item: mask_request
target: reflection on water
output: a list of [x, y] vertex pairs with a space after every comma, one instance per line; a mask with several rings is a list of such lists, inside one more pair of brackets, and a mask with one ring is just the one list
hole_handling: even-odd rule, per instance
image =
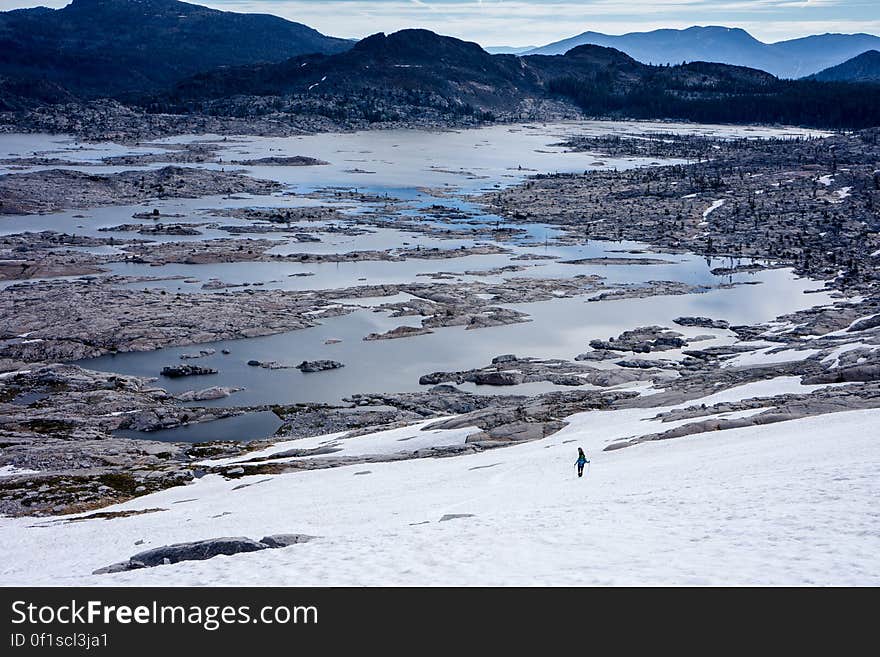
[[196, 443], [216, 441], [235, 441], [248, 442], [269, 437], [282, 425], [282, 421], [271, 411], [259, 411], [202, 423], [198, 423], [162, 430], [147, 432], [124, 430], [113, 431], [114, 435], [127, 438], [146, 439], [164, 442], [179, 442]]
[[[237, 208], [287, 208], [333, 205], [346, 217], [329, 222], [292, 223], [289, 233], [242, 234], [277, 241], [269, 253], [278, 255], [414, 248], [453, 249], [491, 241], [491, 228], [508, 227], [525, 230], [501, 244], [508, 253], [454, 258], [328, 263], [258, 262], [199, 265], [114, 263], [108, 266], [112, 274], [166, 278], [132, 285], [186, 293], [203, 292], [202, 283], [215, 278], [232, 285], [259, 285], [258, 289], [317, 290], [364, 285], [422, 283], [450, 284], [474, 282], [502, 284], [509, 278], [563, 278], [597, 275], [610, 285], [638, 285], [650, 281], [675, 281], [701, 287], [748, 281], [761, 283], [688, 295], [592, 302], [582, 297], [509, 306], [530, 315], [528, 323], [468, 331], [461, 327], [439, 328], [431, 334], [412, 338], [363, 342], [362, 337], [404, 325], [419, 325], [420, 317], [392, 318], [368, 307], [400, 300], [401, 296], [350, 301], [365, 308], [345, 316], [324, 319], [318, 327], [268, 337], [212, 343], [217, 352], [196, 362], [220, 370], [207, 384], [194, 379], [161, 379], [159, 384], [175, 393], [210, 385], [246, 387], [241, 393], [199, 405], [229, 406], [303, 402], [335, 402], [354, 393], [416, 391], [420, 375], [439, 370], [464, 370], [486, 365], [495, 354], [570, 359], [587, 348], [590, 339], [612, 337], [627, 329], [652, 324], [671, 326], [675, 316], [698, 315], [751, 324], [830, 300], [827, 294], [802, 294], [815, 285], [781, 269], [719, 278], [710, 269], [736, 263], [683, 254], [631, 254], [644, 246], [628, 242], [588, 242], [573, 246], [555, 244], [560, 229], [540, 224], [510, 226], [500, 217], [484, 213], [468, 195], [517, 183], [533, 173], [572, 172], [601, 168], [625, 169], [657, 163], [657, 159], [598, 157], [591, 153], [568, 153], [556, 144], [567, 136], [618, 133], [686, 132], [719, 136], [799, 136], [803, 130], [641, 122], [583, 122], [537, 126], [496, 126], [475, 130], [437, 132], [400, 130], [278, 138], [198, 136], [173, 137], [133, 148], [114, 144], [83, 145], [70, 138], [41, 135], [0, 135], [0, 155], [42, 156], [97, 163], [103, 156], [159, 152], [161, 143], [215, 141], [221, 162], [186, 166], [227, 169], [232, 161], [301, 154], [330, 162], [325, 166], [297, 167], [245, 166], [249, 174], [283, 183], [284, 191], [272, 195], [150, 200], [141, 204], [62, 212], [49, 215], [0, 217], [0, 234], [47, 230], [129, 241], [146, 237], [135, 232], [99, 230], [139, 221], [131, 215], [159, 209], [165, 223], [196, 223], [201, 236], [151, 235], [146, 239], [168, 243], [230, 237], [218, 226], [253, 226], [252, 222], [225, 216], [222, 211]], [[147, 435], [152, 439], [191, 441], [257, 438], [273, 433], [279, 421], [273, 414], [254, 414]], [[150, 377], [193, 350], [191, 346], [102, 357], [80, 362], [84, 367]], [[296, 364], [303, 360], [330, 359], [345, 363], [341, 369], [305, 375], [295, 368], [271, 370], [246, 365], [251, 359]], [[599, 257], [652, 257], [669, 261], [654, 265], [563, 264], [563, 260]], [[471, 384], [467, 390], [500, 394], [532, 394], [560, 387], [542, 383], [485, 390]], [[365, 212], [385, 222], [401, 221], [399, 227], [377, 227], [357, 220]], [[322, 241], [298, 243], [292, 235], [307, 225]], [[159, 168], [155, 165], [79, 168], [93, 172]], [[521, 271], [487, 274], [479, 272], [515, 264], [525, 268]], [[441, 231], [476, 231], [472, 237], [442, 238]], [[79, 249], [96, 254], [118, 253], [117, 246]], [[368, 232], [347, 236], [333, 230], [351, 226]], [[730, 333], [700, 329], [680, 329], [686, 335]], [[386, 208], [386, 199], [405, 203], [397, 214]], [[437, 281], [424, 275], [450, 271], [453, 277]], [[513, 260], [522, 255], [556, 256], [546, 260]], [[406, 229], [414, 223], [429, 228], [430, 234]]]
[[[264, 289], [297, 290], [324, 290], [360, 285], [381, 285], [434, 282], [438, 284], [475, 281], [500, 285], [508, 278], [568, 279], [577, 276], [601, 276], [606, 284], [637, 284], [649, 281], [675, 281], [697, 286], [746, 280], [749, 276], [741, 274], [722, 279], [710, 273], [712, 268], [748, 262], [727, 258], [710, 260], [691, 254], [642, 253], [634, 254], [625, 252], [645, 248], [639, 243], [590, 241], [582, 245], [525, 247], [512, 244], [502, 245], [509, 253], [443, 258], [411, 258], [404, 260], [372, 260], [316, 263], [302, 263], [293, 261], [220, 263], [201, 265], [175, 263], [159, 266], [137, 263], [115, 263], [107, 266], [113, 274], [142, 277], [155, 277], [166, 280], [136, 282], [125, 285], [137, 289], [155, 288], [179, 292], [201, 292], [204, 281], [218, 279], [230, 285], [258, 285]], [[599, 263], [570, 264], [565, 261], [587, 258], [613, 258], [622, 256], [634, 259], [646, 258], [663, 260], [661, 264], [624, 264], [606, 265]], [[519, 271], [490, 274], [480, 273], [511, 265], [524, 267]], [[554, 256], [547, 260], [512, 260], [521, 255]], [[434, 279], [429, 276], [440, 272], [454, 274], [452, 279]], [[473, 241], [468, 244], [457, 242], [456, 246], [469, 246], [481, 243]], [[196, 280], [187, 284], [183, 279]]]
[[[714, 290], [700, 294], [589, 302], [582, 297], [508, 306], [530, 314], [532, 322], [474, 330], [455, 327], [435, 329], [433, 334], [394, 340], [362, 341], [363, 336], [402, 325], [418, 325], [419, 317], [394, 318], [368, 309], [324, 320], [320, 326], [267, 337], [218, 342], [200, 346], [216, 348], [217, 353], [194, 362], [220, 370], [211, 378], [210, 385], [243, 386], [247, 389], [227, 398], [198, 405], [226, 406], [306, 402], [335, 402], [353, 393], [416, 391], [426, 389], [417, 383], [420, 376], [430, 372], [464, 370], [487, 365], [493, 356], [510, 352], [525, 357], [571, 359], [587, 349], [590, 339], [614, 336], [627, 329], [654, 324], [672, 327], [691, 337], [701, 334], [722, 335], [726, 332], [677, 327], [671, 321], [677, 317], [697, 315], [725, 319], [734, 324], [756, 323], [809, 306], [831, 302], [827, 293], [803, 295], [816, 284], [794, 277], [789, 270], [769, 270], [752, 275], [751, 279], [762, 284]], [[191, 346], [148, 352], [126, 353], [79, 362], [85, 367], [142, 376], [157, 376], [163, 366], [178, 363], [180, 354], [193, 351]], [[296, 364], [303, 360], [330, 359], [345, 363], [345, 368], [306, 375], [295, 369], [268, 370], [246, 365], [250, 359]], [[175, 393], [206, 386], [195, 380], [161, 378], [160, 385]], [[518, 395], [517, 387], [505, 387], [502, 392]], [[342, 342], [324, 344], [331, 339]], [[225, 356], [220, 349], [232, 351]]]

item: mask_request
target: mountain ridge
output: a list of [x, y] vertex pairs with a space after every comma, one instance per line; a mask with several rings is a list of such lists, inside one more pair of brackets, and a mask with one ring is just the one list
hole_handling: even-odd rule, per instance
[[820, 81], [832, 81], [880, 83], [880, 50], [869, 50], [842, 63], [819, 72], [811, 76], [810, 79]]
[[[699, 60], [676, 65], [649, 65], [612, 46], [584, 44], [567, 49], [566, 54], [491, 54], [475, 43], [416, 28], [372, 35], [356, 43], [327, 37], [305, 26], [268, 15], [234, 14], [172, 0], [75, 0], [62, 10], [36, 9], [0, 13], [0, 111], [26, 111], [36, 107], [109, 98], [153, 114], [219, 116], [243, 119], [292, 116], [311, 117], [310, 124], [333, 123], [340, 125], [474, 121], [588, 115], [593, 117], [684, 119], [706, 122], [786, 123], [849, 129], [880, 124], [880, 100], [871, 84], [856, 91], [847, 82], [785, 81], [754, 67]], [[706, 43], [733, 40], [744, 48], [763, 45], [742, 29], [693, 28], [689, 31], [660, 30], [661, 37], [675, 39], [683, 32], [698, 36]], [[796, 48], [807, 48], [810, 42], [798, 41]]]
[[[333, 55], [312, 55], [293, 58], [284, 62], [217, 69], [179, 82], [170, 91], [143, 101], [152, 111], [250, 114], [284, 106], [331, 116], [417, 116], [423, 107], [449, 115], [471, 114], [516, 116], [522, 106], [555, 99], [574, 104], [590, 116], [687, 119], [700, 121], [793, 123], [823, 127], [853, 127], [880, 124], [880, 98], [870, 90], [853, 93], [852, 85], [806, 81], [785, 81], [755, 68], [697, 61], [675, 66], [649, 66], [613, 48], [586, 44], [572, 49], [563, 55], [490, 55], [476, 44], [415, 29], [369, 36], [345, 52]], [[261, 101], [240, 100], [248, 96], [268, 98]]]
[[720, 26], [693, 26], [679, 30], [666, 28], [644, 32], [633, 32], [620, 35], [611, 35], [590, 31], [527, 51], [521, 54], [562, 54], [571, 47], [588, 43], [616, 48], [642, 62], [656, 64], [677, 64], [689, 61], [708, 61], [746, 66], [770, 72], [778, 77], [793, 79], [806, 76], [842, 62], [871, 48], [880, 49], [880, 37], [864, 33], [848, 34], [827, 33], [768, 43], [760, 41], [743, 29]]
[[177, 79], [219, 66], [282, 60], [295, 55], [313, 52], [339, 52], [351, 46], [350, 42], [323, 35], [307, 26], [267, 14], [242, 14], [221, 11], [176, 0], [75, 0], [59, 10], [42, 7], [0, 12], [0, 76], [13, 83], [33, 79], [57, 85], [77, 95], [100, 96], [164, 88]]

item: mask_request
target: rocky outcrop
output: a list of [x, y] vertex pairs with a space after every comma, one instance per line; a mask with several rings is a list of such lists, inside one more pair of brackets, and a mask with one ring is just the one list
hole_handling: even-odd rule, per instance
[[620, 353], [605, 349], [600, 349], [578, 354], [575, 358], [576, 361], [603, 361], [620, 357]]
[[266, 536], [260, 539], [261, 543], [271, 548], [280, 548], [303, 543], [310, 541], [317, 537], [303, 534], [276, 534], [274, 535]]
[[[6, 374], [0, 383], [0, 465], [31, 473], [0, 478], [0, 513], [11, 515], [44, 515], [50, 513], [70, 513], [112, 503], [118, 503], [134, 497], [191, 481], [195, 474], [185, 453], [189, 446], [151, 440], [148, 432], [137, 439], [119, 434], [118, 429], [149, 431], [214, 420], [238, 413], [237, 409], [182, 407], [163, 389], [155, 386], [154, 380], [87, 370], [76, 365], [33, 365]], [[22, 395], [34, 401], [27, 404], [15, 403]]]
[[880, 314], [877, 314], [870, 317], [859, 320], [854, 323], [846, 329], [850, 332], [859, 332], [873, 328], [880, 327]]
[[297, 367], [291, 364], [287, 364], [276, 361], [262, 361], [255, 359], [247, 360], [247, 366], [258, 367], [271, 370], [284, 369], [289, 369]]
[[689, 327], [696, 327], [716, 329], [728, 329], [730, 326], [729, 322], [722, 320], [717, 320], [705, 317], [679, 317], [673, 320], [678, 325]]
[[655, 258], [636, 258], [614, 257], [587, 257], [570, 260], [559, 260], [560, 264], [585, 265], [619, 266], [675, 264], [673, 261]]
[[563, 360], [552, 359], [546, 360], [527, 358], [518, 358], [513, 355], [503, 355], [493, 360], [493, 364], [483, 368], [456, 372], [435, 372], [421, 376], [418, 382], [422, 385], [436, 385], [450, 382], [455, 384], [470, 383], [492, 386], [514, 386], [526, 383], [544, 382], [564, 386], [583, 386], [589, 384], [602, 387], [608, 387], [643, 379], [649, 376], [630, 369], [600, 369]]
[[528, 422], [520, 421], [497, 425], [486, 431], [478, 432], [467, 437], [466, 442], [471, 443], [480, 443], [488, 441], [520, 442], [525, 441], [539, 440], [556, 432], [568, 424], [566, 421], [557, 421], [543, 422]]
[[219, 386], [217, 387], [212, 387], [197, 391], [188, 391], [177, 395], [177, 399], [182, 402], [205, 401], [225, 398], [236, 392], [244, 390], [242, 387], [237, 387]]
[[678, 349], [687, 346], [687, 342], [682, 339], [682, 334], [656, 326], [638, 328], [621, 333], [617, 338], [611, 338], [607, 341], [595, 339], [590, 342], [590, 346], [595, 350], [614, 351], [631, 351], [637, 353], [648, 353], [654, 351], [660, 351]]
[[495, 372], [477, 372], [466, 379], [478, 385], [505, 386], [518, 385], [524, 382], [525, 378], [523, 374], [519, 372], [503, 371]]
[[8, 340], [0, 346], [0, 357], [34, 362], [78, 360], [116, 351], [148, 351], [168, 346], [185, 345], [273, 334], [318, 325], [320, 318], [345, 314], [354, 309], [304, 292], [262, 291], [253, 290], [220, 294], [201, 294], [171, 295], [162, 290], [134, 290], [111, 284], [129, 281], [112, 279], [105, 285], [84, 281], [42, 283], [38, 286], [13, 286], [0, 290], [0, 316], [4, 339], [28, 333], [30, 340]]
[[216, 374], [219, 372], [216, 369], [191, 365], [178, 365], [174, 366], [165, 366], [162, 370], [160, 375], [171, 378], [178, 378], [190, 376], [196, 376]]
[[818, 374], [803, 377], [803, 382], [805, 385], [814, 384], [826, 384], [856, 382], [867, 382], [880, 380], [880, 364], [874, 363], [871, 364], [859, 365], [841, 368]]
[[180, 355], [180, 359], [184, 360], [201, 358], [206, 356], [213, 355], [217, 351], [212, 348], [201, 349], [198, 353], [185, 353]]
[[674, 368], [678, 366], [674, 361], [639, 359], [625, 359], [614, 362], [619, 367], [630, 369], [661, 369]]
[[383, 333], [370, 333], [362, 339], [368, 341], [394, 339], [424, 335], [434, 333], [429, 329], [421, 327], [404, 326], [400, 326]]
[[475, 517], [475, 514], [445, 514], [440, 518], [439, 522], [444, 522], [457, 519], [462, 519], [466, 518]]
[[298, 155], [296, 156], [273, 156], [254, 159], [242, 160], [233, 160], [231, 163], [244, 166], [315, 166], [328, 165], [330, 162], [307, 156]]
[[177, 563], [184, 561], [205, 560], [222, 555], [226, 556], [268, 549], [282, 548], [309, 541], [315, 537], [299, 534], [280, 534], [265, 537], [259, 541], [243, 537], [221, 538], [209, 539], [195, 542], [174, 544], [155, 548], [135, 554], [126, 561], [114, 564], [95, 570], [93, 574], [108, 574]]
[[304, 361], [295, 367], [304, 373], [312, 373], [341, 368], [344, 367], [344, 364], [331, 360], [317, 360], [313, 361]]
[[29, 173], [0, 176], [0, 195], [3, 199], [0, 209], [0, 214], [18, 214], [54, 212], [73, 207], [85, 208], [109, 205], [133, 204], [153, 198], [194, 198], [213, 194], [236, 193], [268, 194], [281, 188], [278, 182], [257, 180], [238, 173], [191, 167], [169, 167], [105, 174], [94, 174], [66, 169], [54, 169]]
[[[629, 438], [608, 445], [604, 451], [612, 451], [645, 442], [678, 438], [711, 432], [789, 421], [804, 417], [848, 411], [854, 408], [880, 408], [880, 388], [875, 382], [864, 386], [834, 388], [803, 395], [785, 395], [749, 399], [738, 402], [717, 404], [713, 406], [693, 406], [662, 413], [656, 417], [666, 423], [690, 418], [694, 420], [665, 431]], [[753, 409], [758, 412], [744, 417], [725, 417], [725, 415]]]
[[[649, 244], [663, 252], [697, 252], [710, 258], [731, 257], [730, 266], [711, 270], [714, 275], [744, 278], [743, 272], [790, 265], [801, 274], [829, 281], [830, 286], [870, 298], [880, 278], [875, 262], [879, 239], [873, 230], [880, 189], [874, 184], [877, 158], [876, 129], [801, 142], [784, 138], [722, 141], [686, 135], [670, 140], [667, 146], [695, 162], [689, 165], [652, 167], [649, 181], [640, 169], [618, 172], [608, 170], [569, 174], [538, 175], [523, 184], [484, 194], [488, 209], [516, 224], [540, 222], [567, 227], [578, 236], [609, 240], [627, 239]], [[630, 144], [641, 141], [656, 148], [663, 140], [630, 140]], [[569, 145], [582, 143], [577, 137]]]

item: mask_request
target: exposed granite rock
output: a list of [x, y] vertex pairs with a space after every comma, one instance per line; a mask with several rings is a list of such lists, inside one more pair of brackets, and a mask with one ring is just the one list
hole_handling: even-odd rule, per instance
[[479, 385], [500, 386], [515, 386], [525, 383], [544, 382], [566, 386], [582, 386], [588, 384], [603, 387], [608, 387], [648, 378], [650, 375], [624, 369], [599, 369], [569, 361], [554, 359], [547, 360], [527, 358], [520, 358], [504, 356], [502, 360], [484, 368], [455, 372], [435, 372], [421, 376], [418, 382], [422, 385], [434, 385], [449, 382], [458, 384], [469, 382]]
[[[783, 264], [793, 266], [800, 273], [828, 281], [836, 288], [867, 292], [880, 280], [880, 273], [870, 259], [880, 246], [876, 209], [880, 203], [880, 189], [874, 184], [877, 159], [877, 130], [869, 129], [860, 132], [808, 139], [715, 140], [706, 155], [687, 165], [671, 165], [625, 171], [594, 170], [578, 174], [537, 175], [522, 184], [484, 194], [487, 210], [517, 224], [541, 222], [563, 227], [573, 237], [612, 240], [627, 239], [647, 243], [665, 252], [696, 252], [711, 257], [758, 258], [764, 261], [749, 266], [750, 271]], [[672, 138], [673, 149], [684, 153], [702, 138], [693, 136]], [[743, 267], [716, 268], [720, 276], [744, 272]], [[579, 138], [573, 138], [570, 147], [579, 148]], [[818, 181], [826, 175], [827, 185]]]
[[831, 371], [804, 377], [803, 384], [827, 384], [851, 382], [870, 382], [880, 380], [880, 364], [876, 363], [858, 365], [836, 369]]
[[178, 365], [176, 366], [167, 366], [162, 369], [161, 375], [171, 378], [177, 378], [191, 376], [209, 375], [219, 373], [216, 369], [190, 365]]
[[634, 258], [612, 257], [588, 257], [570, 260], [559, 260], [561, 264], [583, 265], [624, 266], [622, 265], [635, 266], [642, 266], [668, 264], [674, 264], [673, 261], [656, 258]]
[[366, 341], [394, 339], [424, 335], [433, 333], [431, 329], [409, 326], [400, 326], [383, 333], [370, 333], [362, 339]]
[[[208, 409], [177, 406], [173, 397], [148, 379], [91, 371], [72, 365], [31, 365], [19, 371], [8, 372], [0, 381], [0, 423], [0, 466], [8, 465], [35, 473], [5, 477], [0, 480], [0, 513], [39, 515], [87, 510], [190, 481], [193, 473], [185, 456], [185, 447], [178, 444], [141, 439], [125, 438], [114, 432], [118, 429], [154, 430], [217, 419], [238, 413], [237, 409]], [[13, 403], [19, 394], [27, 394], [37, 401], [26, 405]]]
[[474, 517], [474, 514], [445, 514], [440, 518], [439, 522], [444, 522], [456, 519], [460, 519]]
[[687, 342], [681, 338], [682, 334], [656, 326], [648, 326], [623, 332], [616, 338], [612, 338], [608, 341], [600, 340], [591, 340], [590, 345], [593, 349], [609, 351], [630, 351], [638, 353], [648, 353], [654, 351], [677, 349], [687, 346]]
[[260, 539], [260, 543], [272, 548], [280, 548], [303, 543], [308, 542], [315, 539], [316, 537], [304, 534], [276, 534], [274, 535], [266, 536]]
[[852, 325], [847, 328], [847, 332], [858, 332], [878, 327], [880, 327], [880, 314], [877, 314], [870, 317], [856, 321]]
[[[701, 406], [672, 411], [657, 417], [665, 422], [679, 420], [683, 418], [693, 418], [698, 421], [683, 424], [663, 432], [649, 434], [616, 442], [606, 447], [604, 451], [610, 451], [649, 441], [664, 440], [717, 431], [788, 421], [803, 417], [847, 411], [856, 408], [880, 408], [880, 388], [875, 382], [863, 387], [829, 389], [802, 395], [786, 395], [744, 400], [740, 402], [717, 404], [711, 407]], [[754, 409], [762, 412], [745, 417], [727, 418], [722, 414]]]
[[[309, 292], [246, 291], [223, 294], [200, 294], [172, 295], [160, 290], [135, 290], [85, 282], [65, 281], [31, 286], [11, 286], [0, 291], [0, 338], [8, 340], [0, 348], [0, 358], [35, 362], [82, 359], [116, 351], [146, 351], [168, 346], [192, 344], [273, 334], [316, 325], [322, 317], [344, 314], [354, 310], [318, 297]], [[27, 333], [28, 341], [17, 338]]]
[[719, 320], [703, 317], [680, 317], [673, 320], [677, 324], [688, 327], [696, 327], [716, 329], [728, 329], [730, 326], [729, 322], [723, 320]]
[[313, 361], [304, 361], [295, 367], [305, 373], [319, 372], [334, 369], [342, 368], [345, 364], [331, 360], [317, 360]]
[[242, 160], [233, 160], [232, 164], [247, 166], [311, 166], [328, 165], [328, 162], [312, 157], [298, 155], [296, 156], [272, 156], [254, 159]]
[[236, 392], [244, 390], [244, 388], [240, 387], [218, 386], [220, 387], [212, 387], [197, 391], [188, 391], [177, 395], [177, 399], [182, 402], [203, 401], [220, 399], [227, 397]]
[[135, 554], [126, 561], [95, 570], [92, 574], [107, 574], [195, 560], [204, 560], [223, 555], [227, 556], [261, 550], [282, 548], [309, 541], [315, 537], [297, 534], [279, 534], [265, 537], [260, 541], [242, 537], [218, 538], [186, 543], [181, 543], [159, 547]]
[[208, 195], [241, 193], [268, 194], [281, 188], [280, 183], [257, 180], [238, 173], [190, 167], [170, 167], [106, 174], [93, 174], [67, 169], [57, 169], [0, 176], [0, 195], [3, 199], [0, 209], [0, 214], [18, 214], [54, 212], [67, 208], [84, 208], [140, 202], [153, 198], [195, 198]]

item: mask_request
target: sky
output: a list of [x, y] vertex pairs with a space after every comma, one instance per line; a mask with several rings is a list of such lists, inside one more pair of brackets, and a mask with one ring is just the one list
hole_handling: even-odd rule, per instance
[[[880, 34], [880, 0], [483, 0], [204, 0], [196, 3], [220, 9], [241, 12], [268, 13], [306, 24], [332, 36], [358, 38], [381, 31], [390, 32], [409, 27], [422, 27], [444, 34], [477, 42], [484, 46], [513, 46], [542, 45], [589, 30], [613, 34], [662, 28], [683, 28], [695, 25], [719, 25], [744, 28], [760, 40], [768, 42], [827, 32]], [[0, 10], [37, 6], [62, 7], [70, 0], [0, 0]]]

